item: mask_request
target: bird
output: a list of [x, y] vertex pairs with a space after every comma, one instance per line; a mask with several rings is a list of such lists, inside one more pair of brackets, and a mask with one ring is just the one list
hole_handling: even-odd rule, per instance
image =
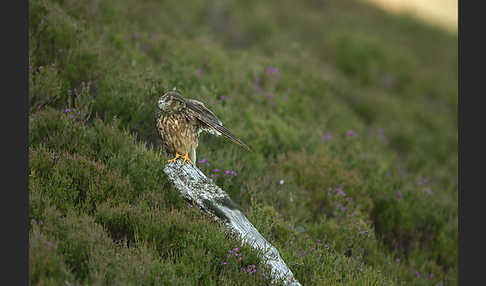
[[223, 126], [221, 120], [201, 102], [194, 99], [190, 99], [184, 98], [178, 91], [170, 91], [163, 94], [158, 100], [157, 105], [158, 109], [156, 113], [156, 129], [163, 142], [164, 148], [168, 156], [175, 156], [168, 160], [167, 163], [174, 162], [181, 157], [183, 159], [182, 166], [188, 161], [191, 165], [195, 166], [196, 158], [196, 152], [199, 142], [199, 136], [203, 131], [211, 134], [217, 136], [223, 135], [249, 152], [250, 149], [242, 140], [237, 137], [229, 130]]

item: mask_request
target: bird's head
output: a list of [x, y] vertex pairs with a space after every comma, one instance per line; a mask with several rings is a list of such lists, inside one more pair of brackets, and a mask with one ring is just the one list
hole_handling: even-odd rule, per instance
[[177, 92], [173, 91], [164, 94], [159, 98], [158, 103], [158, 108], [162, 111], [168, 113], [178, 112], [185, 108], [186, 106], [184, 98]]

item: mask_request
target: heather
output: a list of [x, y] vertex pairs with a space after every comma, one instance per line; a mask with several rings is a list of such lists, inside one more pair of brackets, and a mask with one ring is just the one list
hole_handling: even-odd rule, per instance
[[202, 136], [198, 150], [198, 167], [228, 193], [267, 240], [274, 245], [302, 285], [457, 285], [457, 37], [404, 16], [392, 16], [355, 0], [324, 1], [107, 1], [29, 0], [29, 81], [29, 276], [31, 285], [271, 285], [258, 253], [226, 233], [223, 228], [180, 198], [162, 171], [167, 159], [154, 127], [156, 104], [159, 94], [175, 88], [185, 96], [202, 101], [239, 137], [253, 149], [251, 153], [220, 137]]

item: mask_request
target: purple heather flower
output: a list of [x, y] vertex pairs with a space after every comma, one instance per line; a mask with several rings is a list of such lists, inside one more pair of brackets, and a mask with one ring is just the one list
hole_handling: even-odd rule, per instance
[[230, 174], [230, 170], [226, 170], [224, 174], [224, 176], [228, 176]]
[[415, 276], [418, 277], [420, 276], [420, 273], [417, 271], [415, 271]]
[[226, 262], [222, 262], [223, 265], [226, 265], [228, 263]]
[[40, 225], [43, 225], [43, 221], [41, 219], [39, 222]]
[[239, 251], [237, 246], [236, 248], [235, 246], [234, 251], [237, 252]]
[[34, 225], [35, 224], [37, 223], [35, 219], [33, 217], [31, 221]]
[[225, 100], [225, 96], [223, 94], [221, 97], [220, 95], [220, 98], [223, 102]]
[[443, 280], [442, 282], [441, 280], [438, 284], [439, 286], [443, 286], [444, 284]]
[[307, 253], [304, 249], [299, 256], [300, 257], [306, 256]]
[[202, 164], [206, 163], [207, 160], [204, 158], [198, 161], [200, 162], [198, 163]]
[[396, 82], [395, 77], [392, 75], [383, 75], [381, 79], [383, 87], [390, 89], [394, 87]]
[[342, 191], [341, 187], [340, 187], [336, 189], [338, 195], [343, 196], [345, 196], [346, 195], [344, 191]]
[[346, 132], [346, 137], [357, 137], [358, 135], [354, 130], [350, 129]]
[[64, 111], [65, 113], [69, 113], [70, 111], [69, 107], [68, 109], [67, 107]]
[[269, 75], [273, 76], [277, 78], [279, 78], [280, 74], [278, 68], [276, 67], [267, 67], [266, 69], [266, 73]]
[[327, 244], [326, 245], [325, 243], [324, 248], [328, 249], [329, 248]]
[[399, 189], [397, 193], [399, 198], [402, 198], [403, 196], [403, 194], [402, 193]]
[[50, 248], [52, 244], [49, 240], [47, 243], [48, 248], [49, 247]]
[[326, 142], [332, 139], [334, 137], [329, 133], [323, 133], [321, 139], [324, 142]]
[[269, 98], [273, 99], [275, 96], [272, 92], [269, 92], [268, 95]]
[[436, 276], [432, 273], [430, 273], [429, 276], [430, 279], [434, 279], [435, 277]]
[[142, 43], [141, 49], [143, 52], [147, 52], [150, 48], [150, 45], [144, 43], [143, 45]]
[[317, 238], [316, 243], [320, 244], [320, 240], [318, 239]]
[[231, 173], [233, 176], [237, 176], [237, 173], [233, 171], [231, 171]]
[[383, 128], [379, 128], [377, 131], [378, 134], [381, 139], [386, 139], [385, 133]]
[[220, 172], [218, 171], [220, 170], [216, 168], [212, 170], [214, 173]]
[[214, 174], [209, 175], [212, 177], [214, 177]]

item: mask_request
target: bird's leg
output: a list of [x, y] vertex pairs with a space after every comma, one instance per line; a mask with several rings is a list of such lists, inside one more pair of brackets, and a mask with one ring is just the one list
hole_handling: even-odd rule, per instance
[[177, 152], [174, 158], [167, 161], [168, 163], [173, 162], [175, 163], [178, 158], [184, 158], [184, 156], [178, 153]]
[[194, 164], [190, 158], [189, 157], [187, 152], [183, 157], [181, 154], [181, 158], [184, 158], [183, 162], [183, 166], [185, 162], [188, 161], [192, 164], [190, 165], [194, 165]]

